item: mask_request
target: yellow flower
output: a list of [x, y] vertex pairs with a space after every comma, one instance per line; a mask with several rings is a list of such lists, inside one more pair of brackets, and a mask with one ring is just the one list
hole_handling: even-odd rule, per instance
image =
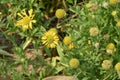
[[74, 58], [70, 60], [69, 63], [70, 67], [73, 68], [77, 68], [79, 65], [80, 64], [78, 59]]
[[106, 52], [110, 54], [114, 53], [116, 50], [115, 45], [113, 43], [109, 43], [106, 48]]
[[92, 29], [91, 27], [89, 31], [90, 35], [91, 36], [97, 36], [99, 33], [99, 29], [96, 27], [92, 27]]
[[[31, 9], [28, 11], [28, 14], [26, 13], [25, 9], [21, 13], [17, 13], [18, 16], [20, 16], [20, 17], [23, 18], [18, 21], [17, 21], [16, 26], [21, 26], [24, 31], [26, 30], [29, 29], [29, 28], [32, 29], [32, 23], [36, 23], [36, 20], [33, 20], [34, 17], [36, 15], [32, 14], [33, 13], [33, 9]], [[28, 14], [30, 14], [28, 15]]]
[[116, 71], [120, 71], [120, 62], [115, 65], [115, 69]]
[[116, 16], [117, 12], [118, 11], [112, 11], [112, 16]]
[[64, 37], [63, 41], [65, 45], [68, 45], [72, 42], [70, 37], [69, 36], [65, 36], [67, 37]]
[[42, 42], [46, 47], [50, 48], [54, 48], [58, 45], [59, 37], [57, 35], [57, 30], [56, 30], [52, 28], [53, 29], [48, 30], [42, 37]]
[[68, 47], [68, 49], [72, 49], [75, 48], [75, 47], [73, 43], [70, 43]]
[[109, 0], [109, 3], [112, 4], [117, 4], [118, 2], [118, 0]]
[[57, 30], [55, 28], [51, 28], [49, 31], [54, 33], [57, 34]]
[[102, 68], [106, 70], [110, 69], [112, 66], [112, 62], [109, 60], [104, 60], [102, 63]]
[[66, 13], [64, 9], [57, 9], [55, 13], [55, 16], [58, 18], [62, 18], [66, 16]]
[[88, 9], [92, 7], [92, 5], [93, 4], [89, 3], [85, 5], [87, 7], [85, 8], [89, 8]]
[[120, 27], [120, 20], [118, 20], [116, 26]]

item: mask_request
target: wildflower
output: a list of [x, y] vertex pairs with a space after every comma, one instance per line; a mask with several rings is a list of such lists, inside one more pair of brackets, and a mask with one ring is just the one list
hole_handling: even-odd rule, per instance
[[92, 19], [96, 18], [95, 17], [95, 15], [91, 15]]
[[68, 47], [68, 49], [73, 49], [75, 47], [73, 43], [70, 43]]
[[99, 6], [97, 4], [93, 4], [91, 8], [88, 10], [93, 11], [94, 11], [98, 10]]
[[65, 36], [67, 37], [64, 37], [63, 41], [65, 45], [68, 45], [72, 42], [70, 37], [69, 36]]
[[103, 39], [107, 41], [110, 39], [110, 35], [107, 34], [103, 36]]
[[103, 5], [102, 5], [106, 10], [108, 7], [108, 3], [107, 2], [103, 2]]
[[96, 27], [92, 27], [92, 29], [91, 27], [89, 31], [90, 35], [91, 36], [97, 36], [99, 32], [99, 29]]
[[118, 20], [116, 26], [120, 27], [120, 20]]
[[112, 16], [116, 16], [117, 12], [118, 11], [112, 11]]
[[117, 4], [118, 2], [118, 0], [109, 0], [109, 3], [112, 4]]
[[77, 68], [79, 65], [80, 64], [78, 59], [74, 58], [70, 60], [69, 63], [70, 67], [73, 68]]
[[120, 62], [115, 65], [115, 69], [116, 71], [120, 71]]
[[118, 62], [115, 66], [115, 71], [116, 69], [119, 79], [120, 77], [120, 62]]
[[104, 60], [102, 63], [102, 68], [106, 70], [110, 69], [112, 66], [112, 62], [109, 60]]
[[88, 9], [92, 7], [92, 5], [93, 4], [89, 3], [85, 5], [87, 7], [85, 8], [89, 8]]
[[[22, 26], [22, 29], [25, 31], [26, 30], [29, 29], [29, 28], [32, 29], [32, 23], [36, 23], [36, 20], [33, 20], [33, 19], [35, 15], [31, 13], [33, 13], [33, 9], [31, 9], [28, 11], [28, 14], [26, 12], [25, 9], [21, 13], [17, 13], [18, 16], [20, 16], [22, 19], [18, 21], [17, 21], [16, 26]], [[28, 15], [28, 14], [30, 14]]]
[[48, 31], [55, 32], [53, 33], [57, 34], [57, 30], [54, 28], [52, 28]]
[[95, 48], [99, 48], [99, 43], [98, 42], [94, 44]]
[[109, 43], [106, 48], [106, 52], [110, 54], [114, 53], [116, 50], [115, 45], [113, 43]]
[[60, 19], [61, 18], [65, 17], [66, 15], [66, 13], [64, 9], [57, 9], [55, 13], [55, 16]]
[[42, 43], [49, 48], [54, 48], [58, 45], [59, 37], [57, 35], [57, 31], [55, 29], [51, 29], [47, 31], [42, 37]]

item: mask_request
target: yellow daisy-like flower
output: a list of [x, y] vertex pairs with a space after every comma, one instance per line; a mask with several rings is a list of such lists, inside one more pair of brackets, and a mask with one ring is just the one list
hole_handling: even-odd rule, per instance
[[66, 13], [64, 9], [57, 9], [55, 13], [55, 16], [60, 19], [61, 18], [65, 17], [66, 15]]
[[117, 11], [112, 11], [111, 15], [112, 13], [112, 16], [116, 16], [117, 15]]
[[109, 43], [106, 48], [106, 52], [110, 54], [114, 53], [116, 50], [115, 45], [113, 43]]
[[80, 64], [78, 59], [74, 58], [70, 60], [69, 63], [70, 67], [73, 68], [77, 68], [79, 65]]
[[118, 0], [109, 0], [109, 3], [112, 4], [117, 4], [118, 2]]
[[99, 29], [96, 27], [92, 27], [92, 29], [91, 27], [89, 31], [90, 35], [91, 36], [97, 36], [99, 33]]
[[68, 45], [72, 42], [70, 37], [69, 36], [65, 36], [67, 37], [64, 37], [63, 42], [65, 45]]
[[17, 13], [17, 15], [21, 17], [22, 19], [18, 21], [17, 20], [16, 26], [22, 26], [22, 28], [24, 31], [30, 28], [31, 30], [32, 28], [32, 23], [36, 23], [36, 20], [33, 20], [33, 19], [35, 15], [33, 14], [31, 13], [33, 13], [33, 9], [31, 9], [28, 11], [28, 15], [25, 10], [25, 8], [21, 13]]
[[102, 63], [102, 68], [106, 70], [110, 69], [112, 66], [112, 62], [109, 60], [104, 60]]
[[42, 42], [46, 47], [50, 48], [54, 48], [58, 45], [59, 37], [57, 35], [57, 30], [56, 30], [52, 28], [53, 29], [48, 30], [42, 37]]
[[120, 71], [120, 62], [115, 65], [115, 69], [116, 71]]
[[116, 26], [120, 27], [120, 20], [118, 20]]

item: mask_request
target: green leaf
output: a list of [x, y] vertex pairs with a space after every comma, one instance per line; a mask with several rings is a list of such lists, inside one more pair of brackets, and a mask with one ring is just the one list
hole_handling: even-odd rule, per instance
[[59, 44], [58, 46], [57, 44], [57, 51], [61, 59], [62, 58], [64, 57], [64, 54], [62, 49]]

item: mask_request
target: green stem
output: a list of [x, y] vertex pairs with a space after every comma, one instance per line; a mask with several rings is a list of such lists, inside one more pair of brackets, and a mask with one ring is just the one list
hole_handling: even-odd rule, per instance
[[113, 73], [110, 74], [103, 79], [104, 80], [108, 80], [108, 79], [112, 74]]
[[26, 47], [31, 43], [32, 39], [33, 38], [30, 38], [26, 39], [25, 45], [24, 43], [23, 45], [23, 49], [24, 51]]
[[0, 49], [0, 54], [2, 55], [11, 56], [11, 54], [4, 50]]

